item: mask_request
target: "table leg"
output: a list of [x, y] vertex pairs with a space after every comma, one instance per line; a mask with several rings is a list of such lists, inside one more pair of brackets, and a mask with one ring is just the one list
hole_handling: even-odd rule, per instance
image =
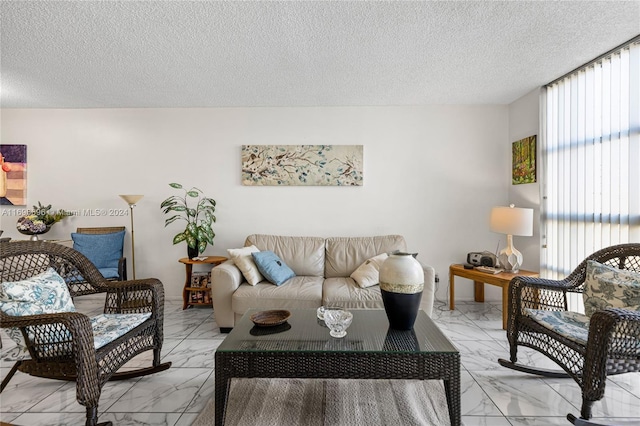
[[191, 283], [192, 268], [192, 264], [186, 263], [188, 264], [185, 264], [186, 273], [186, 277], [185, 282], [183, 289], [183, 310], [187, 309], [188, 305], [188, 301], [190, 294], [190, 292], [185, 288], [190, 287]]
[[454, 274], [450, 269], [449, 276], [449, 292], [450, 290], [449, 300], [450, 310], [454, 310], [455, 308], [455, 292], [454, 287], [455, 289], [454, 278], [455, 278]]
[[474, 281], [474, 300], [477, 302], [484, 302], [484, 282]]
[[458, 372], [454, 376], [454, 377], [448, 380], [444, 380], [444, 384], [450, 419], [450, 424], [453, 426], [457, 426], [461, 425], [461, 406], [460, 383], [459, 365], [458, 367]]
[[221, 358], [216, 356], [214, 373], [215, 375], [215, 387], [214, 391], [215, 397], [215, 426], [223, 426], [227, 401], [231, 378], [225, 373], [226, 368], [222, 364], [224, 363]]
[[509, 287], [509, 283], [507, 283], [502, 285], [502, 312], [503, 326], [503, 330], [507, 330], [508, 308]]

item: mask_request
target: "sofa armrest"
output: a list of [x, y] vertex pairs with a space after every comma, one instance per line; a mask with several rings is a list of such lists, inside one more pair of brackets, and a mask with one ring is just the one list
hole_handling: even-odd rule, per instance
[[221, 264], [214, 267], [211, 272], [211, 295], [215, 318], [218, 325], [222, 330], [234, 327], [234, 315], [232, 307], [232, 298], [233, 294], [244, 280], [241, 272], [231, 259]]
[[432, 267], [423, 265], [424, 275], [424, 288], [420, 306], [420, 309], [424, 310], [429, 317], [431, 317], [434, 303], [435, 291], [435, 269]]

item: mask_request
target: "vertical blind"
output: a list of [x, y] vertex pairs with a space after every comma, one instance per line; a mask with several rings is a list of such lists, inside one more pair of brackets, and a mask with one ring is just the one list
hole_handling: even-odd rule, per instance
[[597, 250], [611, 245], [629, 242], [640, 242], [640, 37], [636, 37], [624, 45], [559, 79], [545, 86], [542, 91], [541, 114], [541, 190], [542, 194], [541, 217], [543, 240], [541, 259], [541, 275], [547, 278], [563, 279], [586, 257]]

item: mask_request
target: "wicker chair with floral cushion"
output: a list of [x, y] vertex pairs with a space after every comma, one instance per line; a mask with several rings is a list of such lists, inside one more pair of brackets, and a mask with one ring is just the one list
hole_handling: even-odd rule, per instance
[[[129, 281], [107, 281], [87, 258], [76, 250], [56, 243], [22, 241], [1, 244], [0, 249], [0, 327], [8, 329], [10, 336], [22, 338], [17, 343], [27, 347], [29, 358], [18, 360], [1, 384], [1, 392], [17, 370], [40, 377], [75, 381], [77, 401], [86, 408], [86, 425], [97, 425], [98, 405], [102, 387], [108, 380], [132, 378], [161, 371], [170, 367], [170, 363], [160, 363], [163, 332], [164, 291], [162, 283], [156, 279], [144, 279]], [[104, 313], [91, 318], [75, 310], [67, 283], [82, 278], [99, 290], [106, 293]], [[149, 350], [153, 351], [152, 366], [131, 371], [117, 372], [124, 364], [135, 356]]]
[[[581, 419], [590, 419], [593, 403], [603, 398], [608, 375], [640, 371], [640, 244], [621, 244], [602, 249], [589, 256], [566, 278], [558, 281], [539, 278], [517, 277], [510, 282], [509, 290], [507, 335], [510, 346], [510, 361], [499, 359], [500, 365], [520, 371], [552, 377], [572, 377], [580, 386], [582, 393]], [[517, 363], [517, 350], [519, 345], [532, 348], [542, 353], [558, 364], [565, 371], [555, 371], [526, 366]], [[568, 295], [572, 293], [582, 293], [585, 307], [585, 314], [568, 311]]]

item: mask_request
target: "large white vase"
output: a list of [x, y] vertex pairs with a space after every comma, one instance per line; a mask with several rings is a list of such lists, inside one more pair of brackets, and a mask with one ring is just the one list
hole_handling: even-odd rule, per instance
[[396, 253], [391, 255], [383, 262], [379, 272], [380, 287], [386, 314], [392, 329], [405, 330], [412, 330], [418, 312], [424, 286], [424, 272], [421, 264], [410, 253]]

